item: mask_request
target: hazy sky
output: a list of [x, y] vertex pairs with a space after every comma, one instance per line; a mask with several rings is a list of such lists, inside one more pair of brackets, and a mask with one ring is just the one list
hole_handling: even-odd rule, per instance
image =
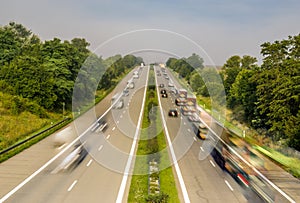
[[[175, 0], [71, 0], [2, 0], [0, 4], [0, 25], [4, 25], [11, 21], [15, 21], [24, 25], [35, 33], [43, 40], [48, 40], [56, 37], [69, 40], [75, 37], [83, 37], [91, 44], [90, 49], [94, 50], [106, 41], [110, 40], [100, 54], [104, 56], [115, 53], [128, 52], [134, 53], [144, 49], [162, 50], [164, 56], [172, 54], [182, 57], [188, 56], [194, 51], [192, 45], [188, 45], [192, 40], [205, 51], [212, 61], [206, 64], [214, 63], [221, 66], [231, 56], [237, 54], [241, 56], [247, 54], [261, 59], [260, 46], [263, 42], [285, 39], [290, 35], [296, 35], [300, 33], [300, 0], [187, 0], [183, 1]], [[146, 31], [135, 33], [130, 31], [143, 29], [167, 30], [171, 32], [159, 31]], [[115, 40], [110, 39], [121, 34], [122, 37]], [[148, 54], [155, 58], [155, 51]], [[122, 34], [130, 32], [126, 36]]]

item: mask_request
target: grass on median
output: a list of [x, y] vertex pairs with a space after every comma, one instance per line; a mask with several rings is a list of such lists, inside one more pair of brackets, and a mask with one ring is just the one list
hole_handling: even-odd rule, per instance
[[[154, 92], [154, 98], [149, 99], [149, 89], [147, 93], [145, 108], [142, 123], [142, 129], [139, 142], [136, 154], [139, 155], [146, 155], [137, 157], [135, 161], [134, 174], [138, 174], [132, 176], [129, 194], [127, 202], [147, 202], [147, 198], [149, 198], [148, 191], [148, 164], [149, 160], [148, 160], [151, 155], [152, 147], [157, 148], [159, 160], [159, 168], [164, 170], [159, 171], [160, 185], [160, 195], [168, 195], [168, 202], [179, 202], [178, 195], [174, 178], [173, 174], [172, 167], [168, 167], [170, 163], [168, 152], [166, 148], [166, 144], [165, 137], [163, 131], [160, 131], [157, 136], [151, 139], [146, 139], [151, 131], [149, 119], [148, 118], [149, 114], [150, 106], [153, 107], [151, 102], [158, 103], [156, 92], [156, 90], [151, 90], [150, 95], [151, 93], [152, 97]], [[161, 125], [162, 125], [160, 113], [157, 109], [155, 118], [156, 117], [155, 121], [156, 129], [162, 129]], [[160, 198], [154, 198], [156, 202], [162, 202], [158, 200]], [[152, 146], [157, 145], [159, 146]], [[137, 175], [142, 174], [144, 175]]]

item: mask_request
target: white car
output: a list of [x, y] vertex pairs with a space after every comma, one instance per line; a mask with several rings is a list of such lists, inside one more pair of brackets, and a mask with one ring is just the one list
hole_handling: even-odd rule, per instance
[[122, 99], [120, 99], [113, 107], [113, 109], [119, 109], [123, 108], [124, 104], [124, 100]]
[[169, 88], [170, 87], [174, 87], [174, 84], [170, 82], [171, 83], [168, 83]]

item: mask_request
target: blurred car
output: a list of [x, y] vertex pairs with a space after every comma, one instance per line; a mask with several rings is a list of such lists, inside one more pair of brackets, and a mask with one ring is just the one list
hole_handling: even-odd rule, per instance
[[200, 122], [193, 122], [192, 126], [193, 130], [197, 137], [203, 140], [205, 140], [207, 136], [208, 130], [204, 124]]
[[174, 87], [174, 84], [170, 82], [171, 83], [168, 83], [169, 88], [170, 87]]
[[159, 92], [162, 94], [166, 94], [168, 92], [164, 89], [163, 89]]
[[162, 98], [168, 98], [168, 94], [166, 93], [160, 95], [162, 95]]
[[160, 88], [164, 88], [164, 84], [160, 84], [159, 86]]
[[135, 85], [133, 81], [129, 81], [128, 83], [127, 81], [127, 88], [132, 89], [136, 86]]
[[168, 113], [168, 116], [173, 117], [178, 117], [179, 113], [177, 109], [170, 109]]
[[188, 117], [188, 120], [191, 122], [200, 122], [200, 117], [195, 113], [194, 113]]
[[129, 90], [125, 89], [124, 91], [123, 89], [123, 96], [129, 96]]
[[77, 165], [81, 163], [87, 155], [88, 153], [88, 152], [85, 147], [81, 144], [80, 145], [76, 145], [74, 151], [75, 152], [77, 153], [76, 158], [75, 156], [76, 159], [74, 163], [75, 164]]
[[119, 109], [123, 108], [124, 104], [124, 100], [123, 99], [119, 99], [119, 100], [113, 107], [113, 109]]
[[108, 125], [106, 121], [102, 120], [103, 121], [99, 121], [97, 122], [97, 126], [96, 130], [97, 132], [104, 131], [106, 130], [104, 129], [106, 129]]
[[73, 136], [73, 132], [71, 127], [68, 127], [64, 129], [54, 135], [54, 140], [53, 138], [54, 146], [55, 147], [59, 147], [67, 143], [70, 143], [72, 140]]

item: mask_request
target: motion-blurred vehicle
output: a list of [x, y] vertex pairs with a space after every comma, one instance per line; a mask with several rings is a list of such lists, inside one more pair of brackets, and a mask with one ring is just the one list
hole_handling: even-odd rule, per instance
[[189, 116], [193, 115], [196, 111], [196, 110], [193, 106], [189, 106], [188, 105], [184, 106], [181, 106], [181, 111], [184, 116]]
[[162, 94], [161, 93], [162, 98], [168, 98], [168, 94], [166, 93]]
[[136, 86], [135, 85], [133, 81], [128, 81], [127, 83], [127, 87], [128, 89], [132, 89]]
[[192, 125], [193, 130], [197, 137], [203, 140], [205, 140], [207, 136], [208, 130], [204, 124], [200, 122], [194, 122]]
[[174, 84], [170, 82], [168, 84], [169, 87], [174, 87]]
[[160, 88], [164, 88], [164, 84], [160, 84], [159, 86]]
[[170, 109], [168, 113], [168, 116], [171, 117], [178, 117], [179, 113], [177, 109]]
[[162, 94], [166, 94], [168, 92], [164, 89], [163, 89], [159, 92]]
[[188, 116], [188, 120], [191, 122], [200, 122], [200, 118], [198, 114], [196, 113], [191, 114], [193, 115]]
[[81, 163], [84, 159], [87, 156], [88, 152], [84, 146], [82, 145], [84, 144], [78, 144], [77, 146], [76, 144], [74, 151], [72, 152], [76, 152], [75, 159], [73, 164], [77, 165]]
[[178, 93], [177, 89], [175, 87], [171, 87], [170, 89], [170, 93], [174, 94], [175, 95], [179, 94]]
[[123, 99], [119, 99], [113, 107], [113, 109], [122, 109], [124, 105], [124, 100]]
[[73, 133], [71, 127], [68, 127], [64, 129], [54, 135], [54, 140], [53, 138], [54, 145], [55, 147], [59, 147], [67, 143], [71, 142]]
[[91, 130], [92, 132], [96, 132], [94, 131], [98, 132], [102, 131], [102, 132], [106, 130], [104, 129], [106, 129], [108, 125], [106, 121], [104, 120], [100, 120], [99, 122], [98, 120]]
[[125, 89], [124, 91], [123, 89], [123, 96], [129, 96], [129, 90]]

